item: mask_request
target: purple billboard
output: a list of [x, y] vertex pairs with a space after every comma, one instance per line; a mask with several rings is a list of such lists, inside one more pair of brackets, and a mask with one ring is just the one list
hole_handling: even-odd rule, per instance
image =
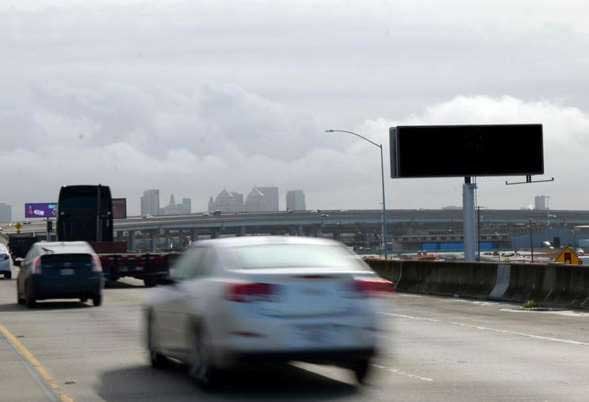
[[57, 203], [25, 203], [25, 218], [53, 218], [57, 216]]

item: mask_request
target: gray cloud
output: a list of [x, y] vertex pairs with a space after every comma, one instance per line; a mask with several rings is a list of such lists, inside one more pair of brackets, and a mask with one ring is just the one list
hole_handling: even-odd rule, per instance
[[[60, 184], [82, 182], [111, 183], [116, 194], [130, 197], [130, 212], [136, 212], [138, 194], [148, 186], [193, 197], [196, 208], [204, 210], [208, 196], [226, 188], [246, 192], [252, 185], [277, 184], [283, 189], [306, 188], [310, 206], [317, 208], [379, 208], [378, 152], [351, 137], [324, 135], [324, 128], [352, 128], [387, 144], [388, 126], [398, 122], [463, 123], [539, 121], [545, 123], [547, 136], [546, 173], [557, 176], [557, 183], [506, 190], [501, 181], [483, 180], [480, 197], [488, 206], [515, 207], [528, 203], [535, 192], [553, 193], [553, 206], [584, 208], [584, 193], [575, 182], [583, 172], [589, 102], [586, 78], [589, 60], [582, 51], [589, 46], [589, 31], [584, 20], [588, 10], [584, 1], [549, 2], [527, 1], [444, 2], [386, 1], [258, 1], [234, 3], [218, 1], [109, 1], [98, 4], [72, 0], [60, 2], [23, 1], [0, 4], [0, 45], [3, 50], [3, 73], [0, 77], [0, 169], [10, 173], [1, 180], [12, 190], [2, 197], [15, 205], [32, 200], [55, 199]], [[391, 207], [431, 207], [461, 203], [459, 180], [413, 182], [387, 181]]]

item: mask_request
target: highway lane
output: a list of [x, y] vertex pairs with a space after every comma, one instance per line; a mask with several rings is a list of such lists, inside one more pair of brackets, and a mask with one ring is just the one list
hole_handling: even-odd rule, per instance
[[[155, 371], [148, 366], [142, 343], [141, 302], [149, 290], [130, 280], [116, 289], [105, 289], [105, 304], [97, 309], [74, 302], [43, 302], [38, 309], [32, 310], [16, 305], [15, 281], [0, 281], [0, 321], [43, 366], [63, 394], [75, 401], [224, 401], [291, 400], [392, 401], [586, 401], [589, 393], [589, 314], [570, 312], [521, 312], [516, 306], [499, 303], [488, 303], [401, 294], [383, 304], [380, 314], [387, 329], [385, 352], [376, 363], [375, 374], [368, 387], [357, 388], [345, 370], [301, 364], [277, 369], [252, 370], [231, 375], [227, 389], [216, 393], [204, 393], [194, 386], [179, 367], [166, 371]], [[12, 346], [0, 334], [0, 402], [51, 401], [43, 381], [23, 363]]]

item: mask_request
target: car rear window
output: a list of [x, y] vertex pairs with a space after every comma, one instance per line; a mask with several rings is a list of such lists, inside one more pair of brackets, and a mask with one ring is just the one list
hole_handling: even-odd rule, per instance
[[88, 267], [92, 265], [92, 259], [91, 255], [87, 254], [46, 254], [42, 256], [42, 261], [43, 267], [48, 267], [55, 266], [59, 267], [66, 263], [72, 264], [73, 266], [80, 267]]
[[340, 246], [297, 244], [273, 244], [271, 245], [261, 245], [243, 246], [234, 248], [234, 253], [237, 259], [238, 266], [243, 269], [274, 268], [342, 268], [364, 270], [365, 268], [358, 256], [349, 251], [345, 248]]

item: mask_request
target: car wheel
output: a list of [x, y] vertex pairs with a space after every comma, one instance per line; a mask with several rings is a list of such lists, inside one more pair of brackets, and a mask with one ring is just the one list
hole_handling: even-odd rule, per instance
[[92, 301], [93, 305], [97, 307], [102, 305], [102, 294], [98, 294], [92, 297]]
[[36, 307], [36, 300], [32, 293], [32, 290], [30, 289], [30, 285], [28, 285], [27, 284], [25, 294], [26, 292], [25, 299], [26, 305], [28, 308], [32, 308]]
[[365, 384], [368, 378], [371, 371], [371, 360], [367, 358], [354, 362], [351, 368], [354, 374], [356, 381], [360, 384]]
[[7, 272], [5, 273], [4, 274], [4, 278], [7, 279], [11, 279], [12, 277], [11, 272]]
[[149, 355], [150, 361], [151, 366], [156, 369], [163, 369], [167, 367], [169, 362], [165, 355], [161, 354], [157, 349], [157, 335], [155, 332], [155, 325], [154, 320], [151, 313], [147, 316], [147, 347]]
[[218, 369], [213, 365], [209, 339], [207, 333], [204, 329], [197, 329], [193, 336], [193, 343], [189, 361], [189, 374], [194, 381], [203, 389], [212, 389], [218, 384], [220, 373]]
[[156, 286], [157, 282], [155, 278], [145, 278], [144, 281], [144, 286], [149, 288], [154, 287]]

